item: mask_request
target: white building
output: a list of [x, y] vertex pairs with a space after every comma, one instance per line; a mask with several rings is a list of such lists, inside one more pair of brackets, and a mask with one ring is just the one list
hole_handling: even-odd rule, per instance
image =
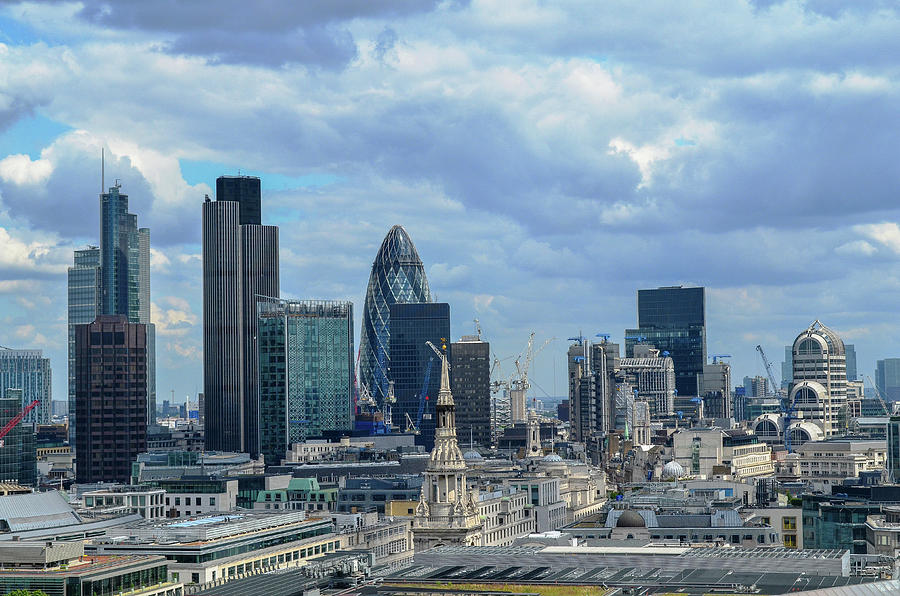
[[760, 441], [755, 435], [739, 430], [725, 430], [718, 428], [681, 429], [673, 434], [674, 461], [681, 465], [686, 474], [703, 478], [726, 477], [737, 479], [772, 475], [774, 471], [770, 446]]
[[129, 486], [112, 486], [103, 489], [87, 492], [82, 495], [82, 507], [90, 514], [107, 514], [138, 513], [145, 519], [157, 519], [166, 517], [166, 508], [164, 503], [165, 493], [163, 489], [138, 486]]
[[[796, 411], [793, 417], [820, 426], [825, 439], [843, 434], [848, 420], [846, 359], [844, 343], [836, 333], [816, 320], [809, 328], [799, 334], [793, 343], [792, 356], [793, 379], [789, 395], [789, 401]], [[812, 440], [801, 426], [795, 431], [792, 424], [792, 441], [795, 446], [806, 440]]]
[[831, 485], [840, 484], [847, 478], [857, 478], [862, 471], [879, 471], [885, 469], [887, 445], [885, 440], [863, 440], [833, 439], [825, 441], [811, 441], [805, 443], [795, 449], [798, 459], [798, 466], [794, 468], [801, 480], [810, 482], [816, 489], [830, 491]]
[[634, 345], [634, 358], [623, 358], [620, 362], [620, 371], [624, 376], [624, 381], [637, 390], [636, 399], [649, 403], [652, 414], [658, 415], [674, 414], [675, 382], [674, 362], [670, 356], [661, 356], [659, 350], [645, 345]]

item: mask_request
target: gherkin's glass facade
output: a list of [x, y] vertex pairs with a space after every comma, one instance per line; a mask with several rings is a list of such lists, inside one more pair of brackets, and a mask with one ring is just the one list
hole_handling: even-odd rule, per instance
[[382, 404], [387, 393], [390, 365], [389, 339], [390, 335], [390, 305], [398, 303], [428, 303], [432, 300], [423, 264], [410, 237], [401, 226], [395, 225], [390, 230], [382, 243], [374, 261], [364, 305], [360, 360], [360, 382], [367, 387], [378, 404]]

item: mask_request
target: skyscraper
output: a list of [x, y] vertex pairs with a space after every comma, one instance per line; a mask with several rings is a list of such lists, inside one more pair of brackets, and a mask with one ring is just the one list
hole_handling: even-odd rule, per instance
[[796, 411], [795, 418], [804, 420], [791, 426], [800, 426], [791, 436], [795, 446], [806, 440], [817, 439], [816, 433], [811, 427], [803, 428], [803, 424], [812, 423], [816, 425], [824, 438], [841, 435], [846, 431], [848, 416], [846, 409], [847, 401], [847, 384], [845, 346], [836, 333], [816, 320], [809, 328], [799, 334], [793, 344], [792, 358], [793, 366], [793, 381], [789, 395], [789, 403], [793, 404]]
[[258, 305], [260, 420], [260, 435], [261, 451], [267, 464], [279, 464], [292, 444], [321, 436], [324, 431], [349, 431], [353, 429], [352, 408], [354, 341], [352, 303], [333, 301], [302, 301], [271, 299], [260, 301]]
[[676, 390], [680, 396], [695, 396], [699, 394], [699, 378], [707, 361], [705, 314], [705, 289], [701, 287], [676, 287], [639, 290], [637, 298], [638, 314], [638, 328], [626, 330], [626, 354], [631, 357], [635, 343], [648, 343], [659, 349], [663, 353], [667, 352], [674, 362], [676, 379]]
[[875, 380], [876, 388], [886, 402], [900, 401], [900, 358], [888, 358], [876, 361], [876, 371]]
[[[389, 376], [388, 372], [391, 366], [389, 344], [391, 332], [390, 305], [397, 303], [428, 303], [432, 300], [423, 264], [410, 237], [401, 226], [396, 225], [391, 228], [380, 246], [373, 263], [363, 310], [363, 319], [361, 335], [360, 370], [360, 380], [381, 407], [387, 394]], [[403, 421], [395, 415], [394, 421]]]
[[896, 483], [900, 482], [900, 416], [890, 416], [888, 420], [886, 431], [887, 446], [886, 461], [887, 481], [890, 483]]
[[69, 442], [71, 447], [76, 444], [75, 375], [75, 326], [92, 322], [100, 312], [100, 299], [101, 295], [100, 250], [98, 246], [90, 246], [84, 249], [74, 250], [74, 265], [68, 268], [68, 402]]
[[245, 177], [220, 177], [217, 181], [217, 196], [215, 201], [207, 200], [202, 207], [203, 227], [203, 271], [204, 397], [207, 449], [250, 453], [255, 458], [259, 453], [259, 410], [256, 300], [258, 296], [279, 297], [278, 227], [261, 225], [261, 199], [259, 178]]
[[491, 399], [490, 376], [491, 363], [489, 343], [481, 340], [478, 336], [463, 336], [459, 342], [453, 342], [450, 351], [452, 355], [451, 365], [451, 374], [457, 408], [457, 428], [464, 445], [469, 441], [484, 447], [491, 446]]
[[76, 466], [77, 482], [129, 482], [131, 477], [131, 464], [139, 453], [147, 450], [147, 385], [148, 381], [147, 326], [141, 323], [129, 323], [125, 315], [99, 315], [92, 323], [76, 326], [76, 425]]
[[[389, 308], [391, 327], [389, 353], [391, 366], [388, 372], [390, 380], [394, 381], [394, 393], [396, 400], [392, 414], [393, 419], [398, 426], [405, 427], [407, 414], [419, 427], [421, 444], [430, 449], [434, 442], [434, 401], [440, 387], [439, 370], [441, 359], [425, 342], [429, 341], [439, 349], [446, 345], [446, 356], [452, 360], [452, 346], [449, 342], [450, 328], [450, 306], [446, 303], [394, 303]], [[425, 397], [422, 421], [418, 423], [418, 413], [424, 387]], [[425, 385], [426, 373], [429, 378]]]
[[573, 438], [578, 441], [586, 442], [593, 436], [608, 432], [615, 428], [617, 387], [616, 382], [616, 373], [623, 361], [620, 357], [619, 345], [605, 340], [590, 344], [583, 338], [579, 338], [568, 350], [569, 401], [571, 405], [571, 423]]
[[854, 344], [845, 344], [847, 379], [849, 381], [857, 381], [857, 358]]
[[101, 212], [99, 313], [109, 315], [125, 315], [129, 322], [147, 324], [148, 417], [147, 424], [155, 423], [156, 382], [155, 367], [155, 327], [150, 320], [150, 229], [137, 227], [137, 215], [129, 213], [128, 195], [120, 193], [121, 186], [117, 183], [101, 196]]
[[24, 419], [24, 423], [50, 424], [51, 415], [51, 367], [49, 358], [44, 358], [41, 350], [20, 350], [0, 349], [0, 397], [11, 397], [11, 389], [21, 390], [21, 394], [16, 393], [20, 399], [20, 409], [36, 400], [40, 402]]

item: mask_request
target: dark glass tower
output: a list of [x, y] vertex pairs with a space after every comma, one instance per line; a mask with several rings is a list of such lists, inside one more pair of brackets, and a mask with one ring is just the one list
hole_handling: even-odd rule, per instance
[[705, 287], [686, 288], [678, 286], [643, 290], [638, 290], [638, 328], [626, 330], [626, 353], [631, 358], [635, 343], [648, 343], [671, 356], [675, 367], [676, 387], [679, 396], [699, 396], [699, 377], [707, 360], [705, 314]]
[[[395, 225], [390, 230], [381, 245], [372, 266], [363, 312], [363, 321], [361, 335], [360, 370], [360, 382], [368, 388], [380, 407], [387, 393], [390, 367], [389, 339], [391, 334], [390, 305], [397, 303], [431, 303], [431, 296], [423, 264], [410, 237], [401, 226]], [[394, 416], [395, 422], [399, 423], [403, 420]]]
[[[392, 413], [393, 420], [401, 429], [406, 427], [407, 414], [414, 423], [418, 423], [418, 413], [423, 385], [426, 397], [422, 420], [419, 426], [421, 444], [431, 449], [434, 443], [434, 401], [440, 388], [440, 375], [441, 359], [425, 341], [429, 341], [439, 349], [446, 344], [448, 357], [452, 363], [452, 347], [449, 342], [450, 328], [450, 306], [446, 303], [395, 303], [389, 307], [391, 326], [389, 349], [391, 367], [388, 372], [390, 380], [394, 381], [394, 392], [396, 400]], [[428, 383], [424, 384], [429, 361], [431, 365]]]
[[489, 343], [481, 340], [476, 336], [465, 336], [458, 342], [451, 343], [452, 358], [450, 362], [453, 393], [457, 411], [457, 429], [460, 441], [464, 446], [472, 442], [483, 447], [488, 447], [491, 443], [491, 402], [490, 375], [491, 363]]
[[[23, 420], [9, 431], [0, 443], [0, 477], [6, 482], [14, 482], [22, 485], [35, 487], [37, 483], [36, 450], [35, 437], [35, 426], [33, 422]], [[22, 390], [18, 389], [8, 389], [4, 398], [0, 399], [0, 427], [4, 426], [21, 412], [23, 399]]]
[[252, 177], [222, 177], [217, 180], [217, 190], [221, 190], [215, 201], [206, 201], [203, 206], [203, 232], [202, 249], [203, 259], [204, 411], [207, 449], [249, 453], [255, 457], [259, 455], [259, 409], [256, 300], [258, 296], [279, 297], [278, 227], [260, 225], [260, 180]]
[[140, 323], [130, 323], [124, 315], [99, 315], [93, 323], [76, 326], [76, 422], [78, 426], [76, 434], [76, 463], [77, 483], [107, 482], [131, 482], [131, 464], [138, 454], [147, 450], [147, 389], [148, 377], [147, 326]]

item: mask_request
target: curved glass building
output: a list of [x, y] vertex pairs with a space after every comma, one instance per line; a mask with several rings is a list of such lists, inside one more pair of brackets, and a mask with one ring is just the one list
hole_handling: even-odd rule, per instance
[[382, 243], [373, 263], [364, 305], [361, 338], [360, 369], [360, 382], [367, 387], [380, 406], [383, 402], [388, 388], [390, 320], [390, 305], [397, 303], [422, 303], [431, 302], [431, 296], [423, 264], [412, 241], [406, 231], [400, 225], [395, 225], [390, 230]]

